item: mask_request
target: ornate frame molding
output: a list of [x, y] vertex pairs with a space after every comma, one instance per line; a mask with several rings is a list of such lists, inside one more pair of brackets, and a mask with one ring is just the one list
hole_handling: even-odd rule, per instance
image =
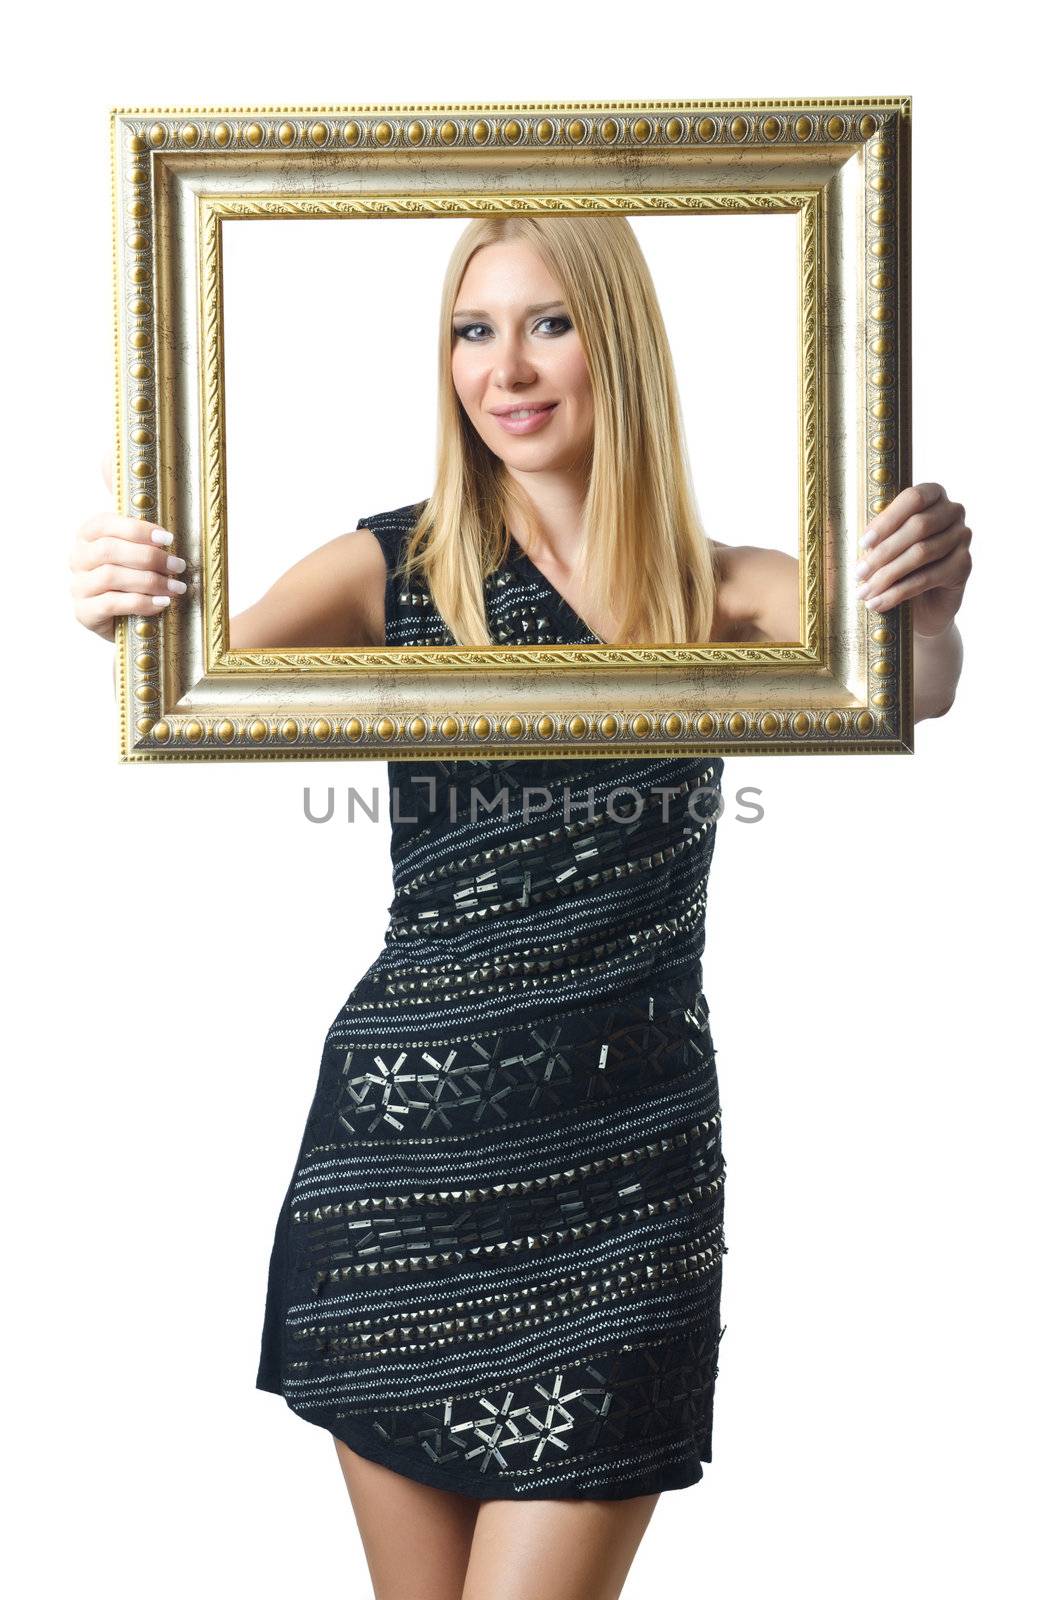
[[[117, 638], [122, 760], [503, 757], [752, 751], [756, 753], [911, 751], [912, 745], [912, 641], [905, 605], [873, 620], [853, 595], [857, 540], [865, 522], [911, 479], [909, 320], [909, 97], [870, 100], [198, 110], [114, 110], [111, 115], [117, 412], [117, 482], [122, 509], [182, 529], [189, 588], [182, 606], [158, 618], [118, 619]], [[532, 648], [273, 651], [228, 649], [221, 222], [293, 217], [470, 216], [506, 209], [614, 213], [789, 212], [798, 216], [801, 278], [802, 638], [792, 643], [632, 648], [541, 646]]]

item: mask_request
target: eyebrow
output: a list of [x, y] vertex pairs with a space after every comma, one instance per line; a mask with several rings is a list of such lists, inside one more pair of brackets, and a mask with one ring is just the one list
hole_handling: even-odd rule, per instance
[[[537, 304], [527, 307], [527, 314], [532, 314], [556, 307], [566, 305], [564, 300], [553, 300], [551, 301]], [[465, 308], [454, 310], [453, 316], [488, 317], [488, 313], [476, 308]]]

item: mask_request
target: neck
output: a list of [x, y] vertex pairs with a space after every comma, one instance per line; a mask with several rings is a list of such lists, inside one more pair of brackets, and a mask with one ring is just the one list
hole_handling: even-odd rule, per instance
[[572, 571], [578, 562], [584, 541], [584, 516], [587, 482], [584, 474], [565, 471], [530, 473], [515, 472], [509, 469], [509, 475], [531, 502], [540, 526], [539, 536], [535, 540], [530, 529], [521, 525], [518, 519], [509, 527], [512, 536], [540, 567], [563, 575]]

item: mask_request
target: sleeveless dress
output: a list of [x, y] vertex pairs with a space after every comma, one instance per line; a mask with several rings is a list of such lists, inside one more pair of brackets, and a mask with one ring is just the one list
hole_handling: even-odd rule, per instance
[[[257, 1384], [367, 1458], [417, 1481], [477, 1497], [619, 1499], [693, 1485], [710, 1459], [719, 1342], [725, 1176], [715, 1055], [701, 983], [707, 885], [720, 801], [721, 758], [658, 755], [642, 759], [393, 761], [389, 765], [393, 897], [383, 949], [346, 1000], [326, 1035], [315, 1094], [274, 1236]], [[515, 542], [507, 562], [486, 581], [487, 614], [496, 643], [600, 643]], [[394, 575], [422, 503], [364, 519], [387, 555], [386, 643], [396, 645], [454, 643], [425, 586]]]

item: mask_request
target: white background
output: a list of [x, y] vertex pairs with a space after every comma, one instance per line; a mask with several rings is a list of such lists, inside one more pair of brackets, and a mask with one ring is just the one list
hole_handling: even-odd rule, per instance
[[[464, 218], [226, 220], [223, 224], [225, 431], [230, 616], [254, 602], [285, 569], [325, 539], [354, 528], [360, 517], [410, 504], [429, 495], [435, 472], [439, 309], [445, 267], [468, 223]], [[721, 212], [717, 214], [631, 217], [630, 224], [648, 261], [673, 355], [694, 488], [705, 531], [725, 542], [799, 550], [799, 303], [802, 290], [796, 216]]]
[[[106, 500], [97, 465], [113, 434], [108, 108], [911, 93], [914, 97], [914, 470], [966, 504], [976, 566], [960, 620], [967, 662], [954, 709], [917, 729], [915, 757], [728, 759], [703, 970], [720, 1060], [728, 1175], [723, 1347], [712, 1462], [698, 1487], [663, 1496], [625, 1594], [857, 1599], [1055, 1593], [1046, 1521], [1056, 1436], [1056, 1327], [1046, 1313], [1056, 1274], [1054, 932], [1052, 716], [1056, 436], [1051, 57], [1025, 4], [976, 25], [966, 8], [759, 5], [746, 15], [665, 5], [537, 9], [465, 6], [258, 8], [240, 13], [189, 1], [179, 8], [36, 10], [7, 66], [8, 146], [4, 434], [8, 447], [7, 929], [3, 1437], [13, 1461], [6, 1557], [18, 1596], [67, 1597], [95, 1581], [114, 1599], [368, 1594], [359, 1544], [330, 1438], [254, 1387], [269, 1250], [331, 1018], [380, 946], [390, 881], [385, 827], [303, 821], [303, 787], [384, 784], [382, 764], [118, 765], [110, 647], [73, 624], [66, 561], [77, 523]], [[739, 823], [743, 787], [759, 789], [764, 821]], [[351, 466], [343, 492], [351, 513], [368, 510]]]

